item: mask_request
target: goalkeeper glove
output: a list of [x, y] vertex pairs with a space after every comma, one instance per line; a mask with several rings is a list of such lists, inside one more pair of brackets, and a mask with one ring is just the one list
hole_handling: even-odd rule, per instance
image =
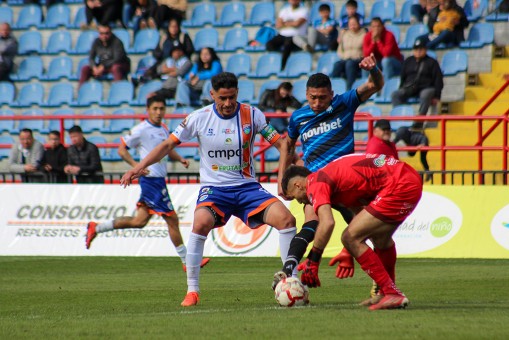
[[348, 278], [349, 277], [353, 277], [354, 273], [354, 265], [353, 258], [344, 247], [341, 252], [329, 261], [329, 266], [334, 266], [337, 262], [338, 266], [336, 272], [336, 277], [340, 279]]
[[318, 275], [319, 266], [321, 258], [323, 251], [317, 248], [313, 247], [311, 251], [309, 252], [307, 260], [302, 263], [304, 264], [299, 265], [303, 272], [301, 275], [301, 282], [309, 287], [320, 287], [321, 284]]

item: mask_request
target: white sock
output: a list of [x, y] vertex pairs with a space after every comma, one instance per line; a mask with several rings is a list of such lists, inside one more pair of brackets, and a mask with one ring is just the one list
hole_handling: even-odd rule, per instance
[[188, 249], [186, 259], [187, 276], [188, 292], [199, 292], [199, 283], [200, 265], [203, 257], [204, 247], [205, 242], [208, 237], [192, 233], [191, 233], [187, 245]]
[[182, 244], [175, 248], [178, 254], [181, 259], [182, 263], [185, 264], [186, 262], [186, 256], [187, 250], [185, 245], [183, 244]]
[[290, 246], [290, 244], [293, 238], [296, 234], [296, 227], [292, 227], [287, 229], [279, 230], [279, 236], [280, 254], [283, 264], [287, 261], [286, 260]]
[[113, 220], [105, 222], [104, 222], [97, 224], [96, 228], [96, 232], [98, 233], [102, 233], [113, 230], [114, 229], [113, 224]]

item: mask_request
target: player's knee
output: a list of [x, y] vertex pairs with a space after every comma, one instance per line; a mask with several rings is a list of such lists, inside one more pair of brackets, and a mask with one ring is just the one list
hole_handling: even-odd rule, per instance
[[295, 218], [292, 214], [288, 213], [282, 217], [280, 225], [280, 230], [292, 228], [295, 228], [296, 224], [296, 220]]

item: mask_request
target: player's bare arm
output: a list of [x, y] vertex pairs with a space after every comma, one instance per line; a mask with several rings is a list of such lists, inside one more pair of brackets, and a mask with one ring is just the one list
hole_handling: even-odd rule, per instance
[[168, 153], [169, 158], [173, 161], [175, 161], [179, 162], [186, 168], [188, 168], [190, 164], [190, 162], [184, 158], [173, 149]]
[[373, 54], [369, 55], [371, 56], [366, 57], [359, 63], [359, 67], [364, 70], [369, 71], [369, 76], [367, 81], [363, 84], [357, 88], [357, 93], [361, 102], [368, 100], [371, 96], [382, 89], [384, 85], [384, 80], [383, 76], [381, 72], [378, 68], [376, 64], [376, 60]]
[[319, 223], [316, 232], [313, 247], [322, 250], [325, 248], [329, 241], [331, 236], [334, 229], [335, 223], [332, 210], [331, 205], [325, 204], [318, 208], [318, 213]]
[[[286, 170], [292, 163], [295, 158], [295, 148], [296, 140], [292, 139], [288, 136], [285, 138], [281, 138], [277, 141], [275, 145], [280, 152], [280, 157], [278, 165], [278, 195], [286, 200], [290, 200], [290, 198], [285, 195], [281, 185], [281, 181]], [[277, 143], [281, 143], [281, 148], [278, 148]]]

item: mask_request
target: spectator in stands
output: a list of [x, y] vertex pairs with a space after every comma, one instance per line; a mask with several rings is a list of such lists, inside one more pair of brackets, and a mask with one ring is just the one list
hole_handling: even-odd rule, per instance
[[335, 62], [331, 76], [334, 78], [346, 78], [347, 90], [350, 90], [355, 80], [361, 76], [361, 71], [359, 64], [363, 58], [363, 44], [366, 31], [361, 27], [358, 19], [355, 15], [349, 18], [348, 25], [348, 30], [342, 30], [338, 39], [339, 46], [338, 44], [337, 54], [341, 60]]
[[156, 24], [155, 20], [153, 16], [157, 7], [157, 3], [156, 0], [129, 0], [131, 8], [130, 18], [134, 20], [134, 27], [133, 27], [135, 34], [139, 29], [152, 28], [156, 28]]
[[378, 67], [381, 68], [384, 78], [387, 82], [392, 77], [400, 75], [403, 58], [393, 33], [386, 29], [383, 22], [378, 16], [372, 19], [369, 32], [365, 35], [363, 45], [363, 53], [366, 58], [373, 53], [377, 61]]
[[189, 106], [198, 100], [202, 94], [203, 87], [206, 81], [211, 79], [214, 76], [222, 72], [222, 67], [218, 56], [213, 48], [206, 47], [200, 50], [198, 61], [194, 63], [189, 73], [185, 77], [185, 81], [179, 83], [177, 87], [176, 98], [177, 105]]
[[298, 35], [294, 37], [294, 43], [298, 46], [305, 46], [305, 49], [310, 51], [314, 50], [317, 44], [322, 45], [327, 47], [327, 50], [335, 50], [337, 47], [337, 39], [338, 35], [337, 24], [335, 20], [330, 18], [331, 10], [328, 4], [323, 3], [319, 7], [319, 11], [320, 19], [315, 20], [312, 24], [313, 26], [308, 29], [307, 41], [303, 36]]
[[[264, 112], [287, 113], [292, 113], [294, 109], [299, 109], [302, 105], [292, 94], [293, 85], [289, 82], [282, 82], [277, 89], [267, 89], [261, 96], [258, 106], [259, 109]], [[288, 125], [288, 118], [273, 117], [268, 119], [269, 123], [280, 133], [286, 132]]]
[[[395, 138], [393, 142], [396, 144], [402, 140], [407, 146], [417, 146], [415, 147], [429, 146], [429, 141], [426, 135], [422, 131], [422, 127], [415, 122], [411, 127], [401, 127], [396, 131]], [[420, 150], [420, 160], [423, 167], [426, 172], [430, 171], [429, 165], [427, 159], [427, 150]], [[432, 175], [428, 173], [423, 180], [428, 181], [432, 179]], [[408, 151], [408, 155], [411, 157], [415, 156], [416, 151]]]
[[9, 167], [9, 171], [13, 173], [21, 174], [23, 182], [43, 182], [43, 175], [40, 170], [40, 166], [44, 151], [43, 145], [38, 141], [34, 139], [32, 129], [22, 129], [19, 135], [19, 142], [14, 144], [11, 149], [8, 161]]
[[94, 28], [95, 24], [93, 22], [94, 18], [99, 25], [103, 25], [103, 26], [118, 22], [122, 24], [122, 18], [123, 0], [85, 0], [86, 25], [80, 27], [83, 29], [87, 29]]
[[279, 12], [275, 27], [278, 29], [278, 34], [267, 43], [265, 48], [269, 51], [282, 51], [282, 69], [284, 69], [287, 60], [292, 51], [298, 50], [300, 48], [311, 51], [310, 46], [304, 43], [300, 46], [295, 43], [302, 43], [302, 39], [294, 39], [296, 36], [307, 37], [307, 25], [308, 10], [306, 6], [302, 6], [300, 0], [288, 0], [288, 5], [283, 7]]
[[18, 50], [18, 43], [15, 37], [11, 33], [11, 29], [9, 23], [0, 23], [0, 81], [10, 81], [9, 75], [13, 68], [14, 63], [14, 59], [17, 54]]
[[152, 15], [155, 19], [158, 30], [164, 27], [165, 22], [174, 19], [180, 24], [186, 15], [187, 5], [187, 0], [157, 0], [158, 5], [155, 11]]
[[165, 80], [161, 89], [148, 95], [150, 96], [158, 95], [167, 99], [171, 99], [175, 98], [176, 90], [179, 83], [191, 69], [192, 63], [184, 53], [183, 48], [179, 45], [174, 47], [171, 53], [171, 57], [166, 59], [167, 60], [160, 65], [159, 73], [162, 74], [161, 78]]
[[145, 72], [140, 82], [146, 82], [160, 77], [162, 73], [159, 73], [160, 67], [167, 58], [171, 58], [172, 49], [178, 46], [183, 50], [188, 59], [190, 59], [195, 50], [193, 43], [188, 33], [182, 32], [178, 21], [174, 19], [169, 21], [166, 39], [162, 40], [162, 44], [159, 44], [153, 52], [153, 55], [157, 62]]
[[502, 0], [499, 4], [497, 9], [498, 13], [509, 13], [509, 0]]
[[104, 178], [102, 172], [102, 168], [99, 151], [96, 145], [87, 141], [84, 137], [81, 127], [77, 126], [74, 126], [69, 129], [69, 133], [72, 145], [67, 149], [68, 159], [68, 163], [64, 168], [64, 172], [69, 175], [74, 175], [78, 183], [104, 183]]
[[93, 42], [89, 56], [89, 65], [86, 65], [82, 68], [79, 83], [80, 86], [92, 77], [98, 79], [109, 73], [113, 74], [113, 81], [119, 81], [125, 79], [130, 69], [130, 61], [125, 51], [122, 41], [112, 33], [110, 25], [101, 25], [98, 27], [99, 37]]
[[[435, 21], [438, 14], [438, 2], [435, 0], [419, 0], [418, 3], [411, 4], [411, 16], [410, 20], [411, 24], [429, 22], [430, 20]], [[429, 31], [432, 31], [432, 27], [433, 26], [429, 27]]]
[[361, 26], [364, 24], [364, 19], [363, 15], [362, 15], [357, 12], [358, 8], [358, 4], [356, 0], [348, 0], [345, 5], [346, 14], [341, 17], [340, 20], [340, 27], [344, 29], [348, 28], [349, 19], [352, 17], [357, 17], [358, 21]]
[[400, 88], [392, 93], [391, 97], [393, 106], [400, 105], [406, 103], [409, 98], [418, 97], [420, 102], [419, 115], [426, 115], [430, 106], [438, 105], [443, 87], [443, 75], [439, 64], [435, 59], [428, 56], [426, 46], [423, 40], [417, 39], [414, 44], [412, 51], [413, 55], [409, 57], [404, 61], [401, 74]]
[[41, 165], [42, 169], [45, 173], [47, 182], [54, 183], [68, 183], [68, 177], [64, 171], [64, 167], [68, 164], [67, 154], [67, 150], [61, 142], [61, 135], [59, 131], [54, 130], [49, 132], [48, 137], [48, 144], [49, 148], [45, 150], [41, 161]]
[[396, 158], [394, 159], [399, 159], [398, 154], [395, 143], [391, 141], [391, 126], [389, 121], [385, 119], [380, 119], [375, 123], [373, 132], [373, 136], [368, 141], [366, 149], [366, 153], [375, 154], [382, 154]]
[[456, 27], [461, 25], [461, 16], [460, 10], [463, 11], [463, 9], [458, 10], [455, 0], [444, 0], [440, 8], [436, 22], [433, 25], [432, 34], [420, 36], [419, 39], [425, 41], [428, 49], [436, 49], [441, 42], [447, 46], [459, 46], [460, 42], [464, 40], [463, 29], [461, 27], [461, 36], [457, 31]]

